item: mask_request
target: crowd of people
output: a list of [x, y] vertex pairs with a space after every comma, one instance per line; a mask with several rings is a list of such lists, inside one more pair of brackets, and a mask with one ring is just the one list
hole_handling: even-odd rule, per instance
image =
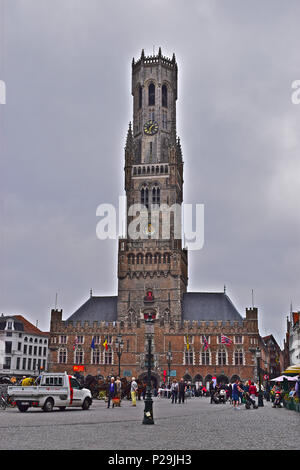
[[[241, 403], [257, 408], [257, 399], [275, 402], [275, 396], [282, 396], [284, 391], [280, 383], [265, 382], [265, 385], [258, 385], [250, 380], [246, 381], [236, 380], [232, 383], [224, 384], [212, 379], [206, 386], [199, 382], [192, 383], [187, 382], [182, 377], [178, 382], [175, 378], [171, 383], [162, 383], [159, 387], [155, 386], [152, 387], [152, 395], [159, 398], [169, 398], [172, 404], [179, 404], [184, 403], [188, 397], [210, 397], [210, 404], [228, 402], [233, 405], [233, 409], [240, 409]], [[141, 398], [145, 399], [146, 388], [144, 383], [141, 394], [138, 394], [139, 387], [134, 376], [131, 381], [130, 390], [130, 398], [132, 402], [132, 406], [136, 406], [136, 400]], [[108, 386], [108, 407], [110, 407], [111, 400], [120, 394], [118, 384], [119, 378], [115, 381], [113, 376]], [[299, 379], [294, 387], [290, 388], [289, 395], [299, 399], [300, 391]]]
[[[259, 385], [249, 380], [244, 382], [238, 379], [231, 383], [217, 383], [216, 378], [205, 385], [197, 380], [194, 384], [181, 378], [180, 380], [173, 379], [172, 382], [164, 382], [157, 386], [152, 383], [151, 393], [154, 397], [170, 399], [172, 404], [177, 404], [185, 403], [186, 399], [190, 397], [210, 397], [210, 404], [230, 402], [235, 409], [239, 409], [242, 403], [256, 404], [255, 400], [258, 399], [275, 402], [275, 398], [288, 392], [282, 388], [282, 383], [278, 382], [275, 383], [267, 381], [264, 385]], [[107, 377], [105, 388], [107, 408], [121, 406], [122, 397], [124, 396], [121, 379], [118, 377]], [[146, 383], [140, 383], [133, 376], [128, 384], [128, 392], [127, 396], [131, 401], [132, 406], [136, 406], [137, 400], [145, 399], [146, 395]], [[37, 385], [40, 377], [24, 377], [18, 380], [14, 377], [8, 379], [2, 383], [13, 385]], [[288, 396], [300, 399], [300, 378], [293, 385], [289, 385]]]

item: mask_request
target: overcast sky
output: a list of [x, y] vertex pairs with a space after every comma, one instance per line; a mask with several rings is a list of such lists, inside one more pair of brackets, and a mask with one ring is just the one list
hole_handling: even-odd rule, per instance
[[242, 315], [252, 302], [250, 291], [254, 290], [254, 303], [259, 309], [259, 326], [262, 335], [273, 334], [282, 347], [291, 302], [300, 311], [300, 232], [299, 201], [300, 157], [300, 106], [291, 103], [292, 82], [300, 78], [300, 1], [252, 0], [154, 0], [147, 2], [136, 0], [0, 0], [0, 79], [5, 81], [7, 90], [6, 105], [0, 105], [1, 205], [0, 313], [23, 315], [43, 330], [49, 330], [50, 309], [54, 307], [56, 292], [64, 320], [88, 299], [91, 287], [94, 295], [117, 295], [117, 241], [99, 241], [96, 236], [96, 207], [103, 202], [117, 204], [119, 195], [123, 195], [124, 148], [128, 124], [132, 118], [131, 61], [140, 57], [142, 47], [149, 56], [161, 46], [162, 54], [171, 57], [175, 51], [178, 66], [177, 132], [181, 139], [184, 162], [184, 202], [205, 204], [205, 243], [202, 250], [189, 254], [189, 291], [223, 291], [225, 283], [228, 294]]

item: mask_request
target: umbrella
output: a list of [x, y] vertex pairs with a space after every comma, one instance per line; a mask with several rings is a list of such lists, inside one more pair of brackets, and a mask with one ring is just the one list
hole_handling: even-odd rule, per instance
[[291, 381], [297, 380], [297, 379], [293, 377], [290, 377], [283, 375], [276, 378], [270, 380], [272, 381], [281, 382], [283, 382], [285, 379], [290, 381], [293, 380]]
[[300, 364], [296, 364], [294, 365], [293, 365], [287, 368], [283, 373], [284, 374], [288, 374], [299, 375], [300, 373]]

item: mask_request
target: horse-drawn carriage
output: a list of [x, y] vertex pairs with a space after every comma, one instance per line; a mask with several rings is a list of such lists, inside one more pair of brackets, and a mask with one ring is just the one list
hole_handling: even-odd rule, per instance
[[[84, 387], [89, 389], [91, 391], [93, 399], [103, 399], [106, 397], [108, 386], [110, 382], [110, 377], [97, 376], [87, 375], [84, 381]], [[120, 379], [121, 381], [121, 399], [127, 398], [129, 401], [131, 398], [131, 381], [128, 381], [125, 377]], [[139, 400], [145, 388], [145, 384], [141, 381], [137, 381], [138, 384], [137, 397]]]
[[87, 375], [85, 378], [84, 383], [84, 387], [87, 388], [91, 391], [93, 399], [97, 399], [101, 397], [102, 396], [100, 395], [105, 396], [108, 383], [109, 383], [107, 379], [106, 379], [102, 376], [97, 376]]

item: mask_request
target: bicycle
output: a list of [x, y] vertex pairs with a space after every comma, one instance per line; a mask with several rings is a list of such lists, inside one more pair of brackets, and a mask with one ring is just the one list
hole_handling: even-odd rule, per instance
[[5, 410], [7, 406], [7, 403], [5, 397], [2, 395], [1, 394], [0, 401], [0, 409]]
[[11, 401], [11, 399], [12, 398], [8, 397], [6, 399], [4, 395], [1, 395], [0, 400], [0, 409], [4, 410], [8, 407], [13, 408], [16, 406], [16, 403]]

